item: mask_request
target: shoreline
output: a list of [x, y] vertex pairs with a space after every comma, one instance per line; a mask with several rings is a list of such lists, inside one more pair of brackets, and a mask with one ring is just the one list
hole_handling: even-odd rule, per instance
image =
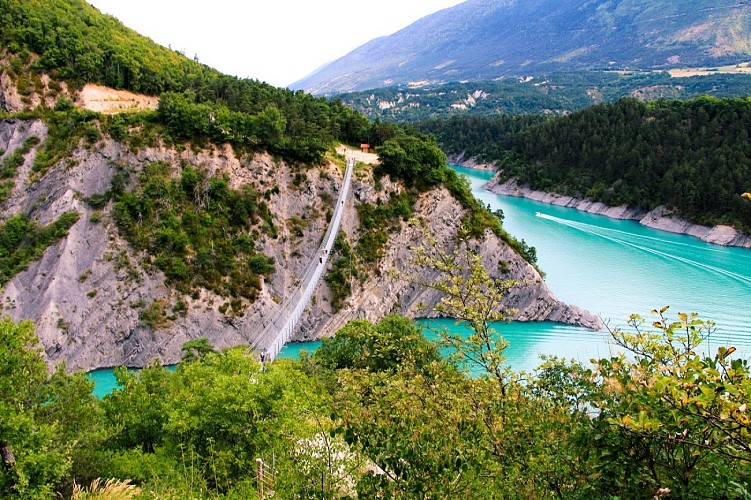
[[708, 243], [723, 246], [730, 246], [751, 249], [751, 237], [740, 232], [731, 226], [719, 225], [712, 227], [697, 225], [671, 214], [664, 206], [660, 206], [649, 212], [642, 210], [632, 209], [625, 206], [611, 207], [599, 202], [595, 202], [591, 200], [533, 190], [528, 187], [519, 185], [514, 178], [500, 185], [495, 177], [482, 187], [494, 193], [531, 199], [544, 203], [571, 208], [616, 219], [634, 220], [647, 227], [672, 233], [689, 235]]
[[[667, 232], [691, 236], [711, 244], [751, 249], [751, 236], [740, 232], [731, 226], [723, 225], [718, 225], [711, 227], [694, 224], [680, 217], [675, 216], [663, 206], [659, 206], [651, 211], [635, 209], [624, 206], [613, 207], [587, 199], [533, 190], [527, 186], [520, 185], [514, 178], [501, 184], [495, 177], [482, 186], [487, 190], [497, 194], [526, 198], [543, 203], [571, 208], [586, 212], [605, 216], [613, 219], [634, 220], [647, 227]], [[480, 164], [472, 159], [466, 160], [461, 156], [449, 158], [451, 163], [464, 167], [487, 171], [497, 168], [494, 164]]]

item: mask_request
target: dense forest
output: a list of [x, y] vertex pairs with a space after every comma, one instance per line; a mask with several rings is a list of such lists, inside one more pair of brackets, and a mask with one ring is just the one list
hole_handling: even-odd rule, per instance
[[260, 498], [262, 493], [282, 498], [718, 498], [749, 498], [750, 454], [748, 404], [751, 386], [747, 361], [732, 358], [732, 349], [720, 348], [713, 357], [697, 354], [712, 325], [687, 314], [670, 321], [656, 310], [652, 327], [632, 317], [636, 333], [613, 332], [615, 340], [633, 352], [595, 360], [591, 368], [551, 357], [532, 373], [514, 373], [502, 365], [503, 340], [495, 330], [478, 328], [476, 335], [458, 343], [445, 336], [455, 355], [445, 359], [410, 319], [389, 315], [376, 324], [361, 319], [348, 324], [311, 356], [262, 365], [242, 347], [216, 352], [204, 338], [183, 345], [183, 361], [173, 372], [156, 364], [137, 373], [120, 370], [117, 374], [120, 387], [100, 400], [92, 396], [92, 384], [83, 373], [68, 375], [60, 368], [50, 376], [35, 343], [33, 324], [0, 320], [0, 495], [4, 498], [237, 498]]
[[748, 133], [751, 122], [751, 101], [747, 99], [724, 99], [701, 97], [687, 101], [660, 100], [646, 103], [631, 98], [589, 108], [564, 117], [502, 117], [491, 119], [460, 117], [425, 122], [421, 128], [434, 134], [446, 152], [498, 162], [502, 179], [516, 178], [536, 189], [590, 198], [611, 205], [625, 205], [650, 209], [663, 204], [693, 222], [705, 225], [728, 224], [751, 233], [751, 206], [739, 197], [751, 187], [751, 150]]
[[[161, 117], [178, 138], [209, 136], [215, 138], [224, 131], [220, 142], [242, 143], [306, 162], [320, 161], [325, 150], [336, 140], [353, 143], [368, 139], [378, 146], [378, 134], [371, 134], [371, 126], [365, 117], [336, 102], [330, 103], [304, 93], [276, 88], [262, 82], [225, 75], [177, 52], [160, 46], [124, 26], [114, 18], [102, 14], [83, 0], [64, 0], [38, 1], [2, 0], [0, 4], [0, 22], [4, 27], [0, 40], [8, 66], [2, 68], [14, 80], [22, 95], [40, 86], [40, 75], [45, 72], [54, 82], [65, 81], [73, 90], [88, 82], [153, 95], [169, 94], [163, 105]], [[58, 92], [60, 88], [53, 85], [50, 92]]]
[[496, 117], [500, 115], [562, 115], [601, 103], [611, 103], [626, 97], [636, 97], [643, 100], [672, 99], [684, 100], [704, 95], [727, 98], [751, 95], [751, 75], [717, 73], [699, 76], [674, 78], [667, 72], [582, 71], [575, 73], [559, 73], [522, 77], [512, 77], [491, 81], [456, 82], [413, 87], [407, 85], [347, 93], [337, 96], [344, 104], [374, 119], [401, 122], [413, 122], [467, 115]]

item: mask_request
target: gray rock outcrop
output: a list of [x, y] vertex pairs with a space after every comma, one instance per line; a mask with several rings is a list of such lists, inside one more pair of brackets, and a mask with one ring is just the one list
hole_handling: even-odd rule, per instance
[[0, 70], [0, 111], [8, 112], [11, 113], [21, 111], [24, 107], [23, 103], [11, 79], [6, 71]]
[[[342, 168], [332, 163], [306, 171], [307, 181], [294, 185], [295, 169], [267, 155], [237, 156], [230, 146], [197, 150], [160, 145], [132, 151], [125, 145], [104, 137], [95, 146], [79, 148], [39, 178], [31, 169], [38, 146], [29, 152], [18, 172], [12, 197], [1, 207], [3, 217], [26, 212], [41, 224], [49, 224], [65, 211], [74, 210], [81, 216], [66, 238], [48, 248], [43, 257], [6, 283], [0, 295], [1, 312], [15, 319], [31, 318], [50, 366], [65, 362], [69, 369], [90, 369], [123, 365], [141, 367], [157, 359], [170, 364], [180, 360], [180, 346], [189, 340], [205, 336], [217, 348], [247, 343], [254, 333], [260, 331], [286, 295], [294, 291], [299, 276], [316, 251], [327, 224], [326, 211], [331, 199], [335, 199], [342, 179]], [[124, 169], [135, 174], [156, 160], [178, 169], [186, 163], [207, 169], [212, 175], [227, 175], [233, 189], [249, 183], [262, 193], [274, 188], [267, 201], [280, 235], [276, 239], [260, 235], [255, 249], [275, 258], [277, 265], [271, 279], [264, 283], [259, 299], [247, 305], [244, 315], [233, 316], [220, 313], [219, 306], [227, 300], [203, 289], [192, 296], [181, 295], [166, 283], [164, 275], [122, 239], [114, 222], [112, 202], [97, 211], [83, 200], [107, 190], [115, 173]], [[405, 223], [391, 235], [384, 259], [354, 291], [340, 311], [334, 313], [330, 305], [331, 293], [325, 282], [320, 285], [315, 299], [304, 315], [296, 338], [301, 340], [330, 335], [351, 318], [375, 319], [394, 310], [413, 316], [430, 315], [417, 307], [418, 303], [435, 304], [439, 297], [406, 282], [391, 279], [390, 268], [405, 274], [418, 271], [410, 267], [409, 248], [421, 241], [418, 229]], [[491, 273], [497, 273], [502, 260], [509, 271], [508, 276], [525, 285], [509, 293], [505, 307], [517, 309], [516, 319], [562, 321], [596, 328], [601, 325], [596, 317], [555, 300], [537, 271], [489, 231], [475, 244]], [[445, 189], [421, 194], [415, 213], [448, 249], [453, 243], [464, 210]], [[353, 243], [360, 229], [355, 203], [374, 201], [402, 188], [385, 178], [378, 190], [366, 171], [355, 180], [341, 229]], [[31, 135], [46, 138], [46, 126], [40, 121], [7, 120], [0, 123], [0, 146], [8, 156]], [[176, 314], [160, 328], [151, 328], [139, 317], [146, 306], [157, 303], [170, 313], [178, 300], [186, 302], [187, 314]], [[293, 217], [303, 221], [302, 236], [293, 233], [288, 223]]]
[[[324, 307], [313, 307], [297, 338], [299, 340], [331, 335], [348, 321], [355, 319], [366, 319], [375, 321], [389, 312], [397, 312], [412, 317], [436, 317], [437, 313], [432, 308], [440, 299], [439, 293], [416, 285], [405, 279], [394, 278], [394, 274], [405, 277], [412, 276], [428, 282], [438, 280], [439, 271], [419, 268], [412, 264], [411, 247], [421, 245], [424, 236], [420, 228], [406, 223], [388, 240], [386, 254], [376, 270], [352, 295], [338, 314], [332, 314]], [[540, 321], [545, 320], [585, 326], [594, 329], [602, 328], [601, 320], [590, 313], [559, 301], [553, 295], [537, 271], [508, 245], [490, 231], [486, 230], [483, 239], [471, 241], [472, 249], [482, 256], [482, 263], [491, 275], [515, 280], [518, 285], [509, 291], [503, 304], [504, 308], [517, 311], [509, 317], [521, 321]], [[445, 188], [441, 188], [422, 194], [415, 208], [415, 218], [424, 222], [426, 229], [438, 240], [438, 247], [448, 252], [455, 248], [464, 210]], [[315, 304], [326, 303], [325, 289]], [[421, 309], [421, 303], [428, 306]], [[506, 273], [500, 269], [505, 266]]]

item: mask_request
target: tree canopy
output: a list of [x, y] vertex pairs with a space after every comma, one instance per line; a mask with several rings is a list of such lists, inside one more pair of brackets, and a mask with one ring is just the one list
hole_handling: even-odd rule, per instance
[[706, 225], [728, 224], [751, 233], [751, 207], [739, 197], [751, 183], [751, 152], [749, 148], [748, 131], [751, 120], [751, 102], [747, 99], [724, 99], [702, 97], [687, 101], [656, 101], [647, 103], [632, 99], [623, 99], [614, 104], [595, 106], [564, 117], [546, 119], [529, 117], [488, 119], [462, 118], [426, 123], [424, 129], [434, 133], [447, 152], [498, 162], [502, 179], [515, 178], [535, 189], [590, 198], [613, 206], [622, 205], [650, 209], [663, 204], [693, 222]]
[[[376, 324], [361, 320], [349, 323], [311, 357], [273, 362], [265, 370], [243, 347], [218, 351], [202, 339], [185, 344], [186, 358], [173, 372], [156, 365], [137, 372], [118, 370], [119, 387], [99, 401], [91, 395], [92, 385], [84, 375], [47, 374], [30, 322], [0, 321], [0, 452], [0, 494], [5, 498], [45, 498], [74, 491], [73, 482], [96, 491], [99, 477], [138, 488], [131, 491], [158, 497], [255, 498], [261, 488], [284, 497], [375, 497], [566, 498], [625, 497], [703, 498], [708, 497], [748, 498], [751, 479], [751, 450], [748, 446], [751, 378], [747, 361], [733, 356], [734, 347], [720, 347], [714, 355], [702, 350], [714, 325], [683, 312], [670, 319], [663, 307], [649, 323], [634, 315], [628, 330], [613, 330], [613, 339], [629, 353], [593, 360], [589, 366], [549, 357], [534, 373], [518, 373], [502, 368], [503, 343], [499, 331], [478, 332], [474, 340], [449, 339], [459, 356], [444, 360], [410, 319], [390, 315]], [[469, 372], [464, 365], [480, 348], [490, 372]]]

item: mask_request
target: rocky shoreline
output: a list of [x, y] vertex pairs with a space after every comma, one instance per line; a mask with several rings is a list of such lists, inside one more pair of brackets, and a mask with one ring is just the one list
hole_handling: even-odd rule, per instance
[[[751, 236], [741, 233], [731, 226], [721, 225], [710, 227], [694, 224], [672, 214], [665, 206], [660, 206], [649, 212], [623, 206], [613, 207], [591, 200], [533, 190], [527, 186], [521, 185], [514, 179], [499, 184], [497, 177], [487, 183], [482, 187], [494, 193], [520, 197], [554, 205], [567, 207], [612, 218], [634, 220], [647, 227], [673, 233], [690, 235], [706, 242], [723, 246], [733, 246], [747, 248], [751, 248]], [[460, 164], [469, 168], [473, 168], [469, 162]]]
[[[673, 233], [684, 234], [695, 237], [705, 242], [722, 246], [732, 246], [751, 249], [751, 235], [747, 235], [730, 226], [722, 225], [711, 227], [694, 224], [680, 217], [673, 215], [665, 206], [660, 206], [650, 211], [635, 209], [624, 206], [610, 206], [587, 199], [533, 190], [527, 186], [521, 185], [514, 179], [500, 183], [497, 176], [482, 187], [487, 190], [499, 194], [525, 198], [544, 203], [571, 208], [616, 219], [634, 220], [647, 227]], [[482, 163], [473, 158], [465, 158], [464, 153], [448, 157], [449, 164], [485, 171], [498, 169], [496, 163]]]

